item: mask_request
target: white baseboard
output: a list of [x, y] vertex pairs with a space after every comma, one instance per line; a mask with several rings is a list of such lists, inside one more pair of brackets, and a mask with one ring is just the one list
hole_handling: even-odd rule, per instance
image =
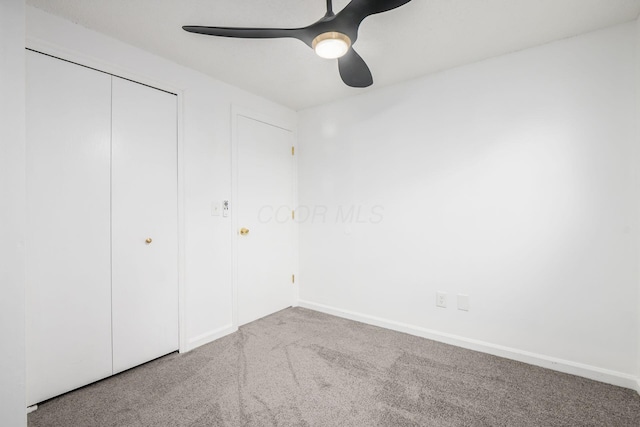
[[38, 409], [38, 405], [34, 405], [26, 408], [26, 413], [29, 414], [33, 412]]
[[233, 327], [232, 325], [228, 325], [205, 333], [189, 339], [187, 342], [186, 350], [182, 352], [187, 352], [221, 338], [237, 331], [237, 327]]
[[299, 300], [299, 306], [305, 308], [372, 325], [409, 334], [460, 347], [530, 364], [541, 367], [635, 390], [640, 394], [640, 378], [632, 375], [566, 360], [556, 358], [512, 348], [432, 330], [412, 325], [367, 315], [307, 301]]

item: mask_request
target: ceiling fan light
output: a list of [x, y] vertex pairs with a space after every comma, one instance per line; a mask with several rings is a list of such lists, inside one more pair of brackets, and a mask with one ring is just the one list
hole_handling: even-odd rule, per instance
[[335, 59], [344, 56], [348, 51], [351, 45], [351, 40], [347, 35], [337, 32], [327, 32], [319, 35], [312, 41], [312, 46], [318, 56], [328, 59]]

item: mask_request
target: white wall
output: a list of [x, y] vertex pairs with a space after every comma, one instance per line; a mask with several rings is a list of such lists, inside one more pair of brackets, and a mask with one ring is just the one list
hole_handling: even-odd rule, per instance
[[231, 194], [231, 104], [237, 105], [281, 120], [296, 121], [296, 115], [293, 111], [138, 49], [30, 7], [27, 7], [27, 29], [28, 45], [46, 48], [54, 52], [68, 52], [72, 58], [85, 57], [93, 65], [102, 62], [108, 70], [120, 69], [129, 76], [133, 74], [184, 90], [183, 114], [184, 120], [186, 233], [186, 322], [189, 347], [197, 346], [231, 330], [232, 315], [231, 218], [211, 217], [211, 202], [231, 199]]
[[[640, 218], [640, 16], [636, 22], [636, 105], [636, 110], [637, 114], [636, 125], [636, 133], [637, 137], [636, 150], [636, 164], [638, 165], [636, 171], [637, 199], [639, 206], [638, 215]], [[638, 280], [638, 330], [637, 337], [638, 345], [636, 358], [637, 364], [636, 374], [638, 375], [636, 389], [640, 394], [640, 280]], [[640, 258], [638, 261], [638, 268], [640, 272]]]
[[[638, 224], [633, 160], [635, 105], [634, 54], [637, 27], [632, 23], [477, 63], [299, 113], [300, 293], [302, 305], [631, 387], [635, 385], [638, 326]], [[470, 312], [456, 310], [456, 293], [470, 295]], [[448, 292], [448, 309], [435, 308], [435, 291]], [[316, 211], [315, 218], [302, 215], [307, 206]], [[354, 207], [354, 217], [343, 218]]]
[[25, 371], [24, 350], [25, 346], [24, 325], [25, 310], [24, 271], [24, 235], [25, 188], [24, 67], [24, 2], [20, 0], [2, 0], [0, 5], [0, 202], [0, 286], [2, 293], [0, 300], [0, 424], [9, 427], [26, 425], [25, 383]]

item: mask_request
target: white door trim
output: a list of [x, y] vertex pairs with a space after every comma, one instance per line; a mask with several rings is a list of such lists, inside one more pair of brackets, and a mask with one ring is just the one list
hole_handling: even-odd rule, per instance
[[[232, 104], [231, 109], [231, 179], [232, 185], [231, 200], [232, 236], [232, 330], [237, 330], [239, 326], [238, 313], [238, 232], [239, 226], [237, 212], [235, 203], [238, 199], [238, 117], [245, 117], [283, 129], [292, 133], [293, 137], [293, 146], [297, 148], [297, 124], [293, 121], [277, 118], [266, 114], [253, 111], [244, 107]], [[297, 277], [294, 286], [293, 305], [297, 307], [299, 298], [298, 261], [298, 223], [294, 220], [293, 227], [293, 273]], [[297, 211], [298, 195], [297, 179], [298, 181], [297, 154], [293, 156], [293, 206]]]
[[178, 222], [177, 226], [178, 232], [178, 303], [179, 328], [179, 351], [183, 353], [189, 351], [186, 333], [185, 245], [185, 168], [183, 111], [184, 89], [175, 86], [175, 85], [133, 72], [120, 66], [68, 49], [38, 38], [27, 37], [25, 43], [27, 49], [90, 68], [174, 94], [177, 95], [177, 190]]

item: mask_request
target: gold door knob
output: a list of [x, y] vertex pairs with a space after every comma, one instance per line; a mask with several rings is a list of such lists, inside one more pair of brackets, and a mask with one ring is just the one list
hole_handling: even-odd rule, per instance
[[248, 229], [244, 227], [240, 229], [240, 235], [244, 235], [242, 236], [249, 234], [249, 229]]
[[151, 244], [152, 242], [152, 238], [148, 238], [144, 241], [148, 244]]

